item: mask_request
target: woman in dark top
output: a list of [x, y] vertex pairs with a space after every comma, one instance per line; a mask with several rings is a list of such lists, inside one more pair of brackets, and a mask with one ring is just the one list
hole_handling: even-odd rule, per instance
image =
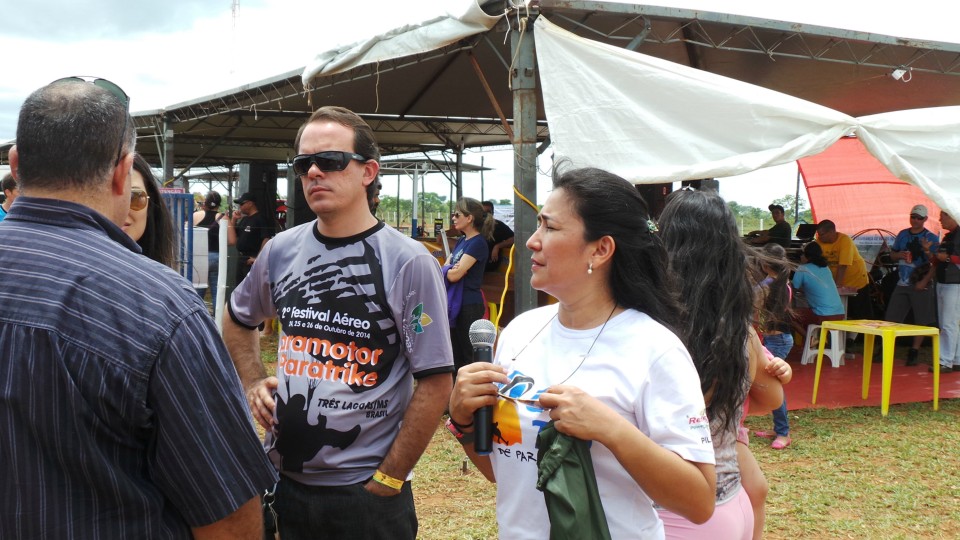
[[[219, 211], [222, 199], [220, 194], [211, 190], [205, 197], [202, 209], [194, 213], [194, 226], [207, 228], [208, 242], [208, 278], [207, 282], [211, 291], [211, 303], [216, 311], [217, 286], [219, 263], [219, 219], [223, 216]], [[202, 298], [205, 294], [205, 290], [198, 291]]]
[[461, 306], [456, 318], [451, 318], [451, 336], [456, 370], [470, 362], [472, 349], [469, 339], [469, 326], [484, 315], [484, 306], [481, 288], [484, 271], [488, 256], [487, 240], [491, 237], [494, 225], [494, 218], [485, 212], [480, 202], [471, 198], [462, 198], [457, 203], [453, 219], [453, 227], [463, 234], [453, 249], [445, 273], [448, 289], [454, 284], [462, 282]]

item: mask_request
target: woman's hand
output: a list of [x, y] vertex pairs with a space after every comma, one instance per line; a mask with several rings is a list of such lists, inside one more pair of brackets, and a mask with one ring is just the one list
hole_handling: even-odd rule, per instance
[[539, 400], [540, 406], [549, 411], [550, 418], [555, 421], [555, 427], [560, 432], [587, 441], [595, 440], [606, 445], [602, 439], [608, 434], [615, 432], [616, 423], [624, 420], [620, 415], [594, 397], [574, 386], [564, 385], [557, 385], [549, 388], [541, 394]]
[[450, 397], [448, 412], [451, 420], [458, 425], [465, 426], [472, 424], [474, 412], [481, 407], [496, 404], [498, 387], [495, 383], [507, 383], [506, 369], [502, 366], [485, 362], [476, 362], [463, 367], [458, 371], [456, 381]]

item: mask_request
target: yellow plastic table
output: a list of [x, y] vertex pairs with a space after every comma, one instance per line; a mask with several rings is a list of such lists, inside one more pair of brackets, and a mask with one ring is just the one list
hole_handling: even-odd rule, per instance
[[828, 330], [837, 330], [864, 334], [863, 374], [862, 387], [862, 399], [868, 399], [873, 352], [874, 336], [882, 337], [882, 363], [881, 410], [883, 417], [888, 415], [893, 368], [895, 339], [899, 337], [912, 336], [931, 336], [933, 343], [933, 409], [938, 411], [939, 381], [940, 376], [939, 357], [939, 328], [929, 327], [873, 320], [842, 320], [821, 322], [820, 340], [811, 403], [816, 404], [821, 368]]

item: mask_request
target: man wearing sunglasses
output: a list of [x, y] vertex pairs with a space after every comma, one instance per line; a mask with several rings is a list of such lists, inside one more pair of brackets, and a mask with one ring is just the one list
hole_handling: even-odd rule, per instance
[[[924, 251], [923, 242], [929, 243], [932, 252], [936, 252], [939, 246], [939, 239], [937, 235], [926, 229], [925, 224], [928, 218], [928, 211], [926, 206], [918, 204], [911, 209], [909, 216], [910, 227], [899, 231], [891, 248], [890, 258], [898, 264], [898, 281], [892, 293], [886, 309], [885, 320], [900, 323], [905, 321], [908, 313], [913, 312], [913, 324], [925, 326], [936, 326], [937, 319], [935, 291], [932, 282], [935, 271]], [[925, 336], [914, 336], [905, 365], [912, 366], [918, 363], [919, 349], [923, 342]]]
[[[446, 310], [446, 293], [437, 261], [419, 244], [379, 221], [371, 212], [370, 201], [377, 185], [379, 152], [370, 127], [358, 115], [339, 107], [323, 107], [313, 114], [297, 135], [292, 166], [301, 181], [306, 202], [318, 219], [280, 233], [264, 247], [246, 279], [233, 292], [224, 321], [224, 337], [237, 366], [254, 417], [267, 431], [264, 447], [281, 474], [273, 505], [281, 538], [416, 538], [417, 526], [409, 475], [437, 427], [452, 386], [452, 354]], [[261, 361], [256, 326], [274, 315], [281, 321], [277, 377], [267, 377]]]
[[30, 94], [21, 109], [9, 163], [23, 193], [0, 226], [0, 279], [18, 286], [7, 289], [0, 305], [0, 356], [5, 361], [0, 384], [0, 497], [6, 510], [0, 513], [0, 535], [28, 538], [260, 538], [262, 523], [258, 494], [275, 480], [275, 471], [263, 455], [255, 431], [247, 419], [244, 398], [227, 353], [204, 306], [188, 282], [168, 268], [141, 255], [138, 245], [121, 229], [131, 204], [131, 171], [135, 138], [125, 93], [108, 80], [73, 77], [56, 81]]

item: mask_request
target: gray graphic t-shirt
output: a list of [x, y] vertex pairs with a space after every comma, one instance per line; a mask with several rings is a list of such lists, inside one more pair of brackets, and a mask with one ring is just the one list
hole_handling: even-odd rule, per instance
[[345, 485], [369, 479], [393, 443], [413, 391], [413, 377], [453, 371], [446, 308], [446, 295], [438, 263], [420, 244], [381, 223], [354, 237], [333, 239], [319, 235], [315, 221], [281, 233], [265, 246], [247, 278], [237, 287], [230, 300], [231, 314], [237, 322], [253, 327], [266, 318], [277, 316], [281, 324], [277, 362], [276, 424], [263, 443], [280, 472], [302, 483], [313, 485]]

